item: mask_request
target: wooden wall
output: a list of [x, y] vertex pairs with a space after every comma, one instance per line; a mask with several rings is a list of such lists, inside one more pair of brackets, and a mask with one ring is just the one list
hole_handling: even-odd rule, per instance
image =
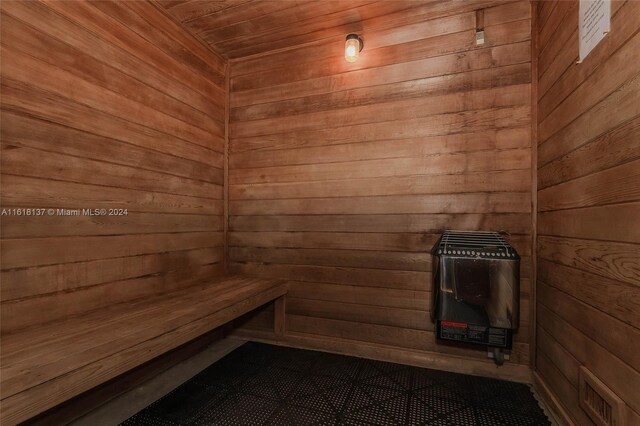
[[640, 101], [640, 2], [629, 0], [612, 2], [612, 32], [578, 65], [578, 1], [543, 2], [538, 4], [539, 20], [537, 35], [539, 43], [538, 114], [538, 199], [537, 366], [539, 375], [577, 425], [592, 425], [578, 404], [578, 367], [584, 365], [626, 402], [628, 425], [640, 424]]
[[[216, 275], [221, 271], [223, 216], [224, 86], [225, 64], [150, 3], [142, 2], [32, 2], [2, 1], [2, 118], [2, 208], [45, 208], [42, 216], [2, 215], [2, 282], [1, 291], [3, 332], [187, 285]], [[48, 209], [128, 209], [127, 216], [50, 216]]]
[[[492, 2], [457, 4], [455, 11], [430, 2], [362, 24], [365, 47], [358, 62], [349, 65], [343, 58], [344, 35], [288, 50], [230, 62], [230, 249], [230, 267], [244, 273], [289, 279], [291, 284], [287, 309], [288, 344], [351, 352], [367, 356], [408, 360], [446, 368], [495, 374], [511, 374], [525, 380], [528, 374], [531, 219], [531, 85], [530, 2], [495, 2], [484, 10], [486, 46], [475, 48], [475, 8]], [[430, 315], [431, 294], [430, 249], [443, 229], [505, 230], [522, 256], [522, 320], [510, 364], [497, 372], [484, 350], [436, 344]], [[437, 354], [459, 355], [465, 358], [442, 357]], [[263, 312], [265, 325], [271, 314]]]

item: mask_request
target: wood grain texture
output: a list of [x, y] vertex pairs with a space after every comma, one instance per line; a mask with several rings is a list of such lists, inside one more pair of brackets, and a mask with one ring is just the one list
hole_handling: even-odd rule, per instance
[[188, 287], [220, 276], [223, 259], [224, 115], [224, 60], [211, 52], [152, 4], [133, 2], [30, 2], [2, 1], [1, 31], [2, 87], [1, 201], [3, 208], [84, 209], [127, 209], [127, 216], [2, 215], [2, 335], [121, 303]]
[[[498, 0], [475, 0], [463, 3], [433, 1], [393, 0], [334, 0], [330, 1], [296, 0], [277, 1], [271, 0], [195, 0], [180, 2], [157, 0], [158, 4], [166, 10], [169, 15], [216, 51], [229, 58], [237, 58], [262, 54], [276, 50], [284, 50], [308, 43], [324, 43], [328, 45], [344, 40], [345, 35], [354, 32], [366, 33], [367, 45], [377, 47], [386, 42], [403, 39], [407, 41], [422, 37], [433, 31], [433, 26], [424, 22], [441, 16], [449, 20], [445, 27], [456, 29], [455, 21], [465, 21], [468, 30], [472, 27], [475, 10], [506, 3]], [[497, 21], [516, 21], [522, 19], [522, 13], [528, 9], [522, 2], [510, 2], [499, 12], [489, 10], [485, 19], [487, 25], [491, 25]], [[457, 15], [461, 12], [468, 12], [463, 15]]]
[[[11, 423], [52, 405], [126, 369], [282, 294], [268, 289], [253, 298], [241, 282], [219, 288], [213, 308], [196, 288], [222, 274], [226, 262], [229, 271], [287, 281], [288, 299], [243, 317], [238, 335], [265, 341], [504, 378], [529, 381], [529, 364], [535, 360], [538, 381], [575, 424], [592, 424], [578, 402], [579, 366], [585, 366], [624, 400], [626, 422], [640, 425], [640, 165], [640, 21], [640, 1], [612, 1], [612, 32], [578, 65], [578, 0], [538, 2], [533, 22], [528, 1], [474, 0], [469, 2], [360, 0], [158, 0], [154, 2], [66, 2], [45, 0], [29, 2], [4, 1], [1, 6], [1, 201], [3, 208], [81, 209], [86, 208], [127, 209], [128, 216], [2, 216], [1, 255], [2, 404]], [[431, 247], [443, 229], [503, 230], [521, 255], [521, 323], [509, 364], [497, 370], [482, 349], [441, 344], [436, 340], [431, 319]], [[355, 31], [365, 38], [365, 49], [355, 64], [343, 60], [344, 35]], [[476, 10], [483, 9], [486, 44], [475, 47]], [[237, 295], [245, 300], [205, 318], [192, 313], [218, 307]], [[169, 332], [154, 318], [167, 312], [184, 327]], [[67, 347], [77, 341], [89, 342], [75, 360]], [[74, 326], [63, 336], [56, 334], [54, 320]], [[109, 327], [121, 327], [123, 337], [116, 340]], [[108, 352], [99, 369], [91, 360]], [[182, 298], [155, 299], [179, 291]], [[145, 329], [129, 329], [146, 318]], [[117, 311], [130, 304], [141, 311]]]
[[640, 235], [638, 231], [640, 220], [639, 132], [640, 112], [638, 105], [640, 69], [637, 59], [640, 52], [639, 15], [640, 1], [612, 1], [612, 30], [581, 64], [576, 64], [578, 53], [577, 25], [578, 1], [545, 2], [545, 7], [556, 9], [536, 28], [540, 43], [538, 57], [540, 66], [538, 100], [538, 174], [537, 309], [536, 326], [538, 337], [536, 356], [539, 377], [575, 424], [594, 424], [580, 407], [578, 367], [585, 366], [627, 404], [623, 416], [630, 425], [640, 423], [640, 401], [637, 390], [640, 386], [640, 359], [636, 345], [640, 331]]
[[[485, 350], [437, 343], [431, 320], [431, 247], [444, 228], [505, 230], [522, 256], [522, 320], [510, 363], [523, 367], [529, 363], [529, 310], [531, 247], [531, 82], [530, 4], [526, 1], [485, 5], [486, 46], [475, 48], [475, 2], [458, 3], [455, 11], [443, 2], [414, 2], [413, 16], [400, 12], [373, 19], [380, 27], [365, 33], [365, 49], [357, 62], [350, 64], [343, 59], [341, 40], [333, 39], [231, 61], [229, 147], [229, 265], [231, 270], [251, 275], [286, 279], [291, 284], [287, 302], [287, 335], [276, 340], [301, 345], [324, 341], [327, 347], [367, 345], [392, 347], [433, 357], [433, 353], [460, 356], [472, 363], [486, 361]], [[247, 336], [258, 336], [274, 322], [273, 313], [265, 310], [243, 324]], [[360, 9], [381, 7], [377, 2]]]
[[2, 364], [2, 384], [3, 424], [16, 424], [121, 374], [212, 330], [264, 304], [282, 297], [286, 294], [286, 286], [283, 282], [243, 277], [230, 277], [210, 281], [206, 284], [115, 305], [84, 315], [14, 333], [3, 338]]

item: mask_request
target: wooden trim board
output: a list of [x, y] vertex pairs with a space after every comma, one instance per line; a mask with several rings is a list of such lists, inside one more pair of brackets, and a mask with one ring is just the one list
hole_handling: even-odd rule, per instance
[[526, 383], [532, 383], [531, 369], [526, 365], [518, 364], [507, 364], [498, 368], [491, 360], [479, 360], [463, 357], [432, 352], [417, 351], [408, 349], [343, 339], [322, 337], [288, 331], [284, 336], [275, 336], [272, 332], [261, 330], [252, 330], [240, 329], [230, 334], [230, 337], [241, 339], [304, 349], [314, 350], [415, 366], [497, 379]]
[[[531, 200], [532, 205], [531, 224], [531, 269], [530, 278], [532, 283], [536, 283], [537, 277], [537, 214], [538, 204], [537, 199], [538, 183], [537, 158], [538, 106], [538, 33], [537, 29], [538, 21], [538, 3], [531, 1], [531, 100]], [[534, 372], [536, 368], [536, 285], [532, 285], [530, 291], [530, 299], [529, 303], [532, 308], [529, 313], [529, 338], [530, 366]]]
[[546, 407], [551, 412], [549, 413], [558, 424], [562, 426], [576, 426], [551, 389], [537, 372], [532, 372], [533, 384], [535, 390], [542, 399]]
[[225, 103], [224, 110], [225, 118], [224, 131], [225, 135], [224, 140], [223, 186], [223, 220], [224, 234], [223, 238], [224, 246], [224, 273], [228, 274], [228, 265], [229, 255], [228, 242], [229, 220], [229, 128], [230, 106], [230, 65], [228, 60], [225, 65]]

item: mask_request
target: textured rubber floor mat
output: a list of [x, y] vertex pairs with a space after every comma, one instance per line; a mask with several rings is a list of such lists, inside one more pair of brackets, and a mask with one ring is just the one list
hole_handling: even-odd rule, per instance
[[247, 343], [123, 423], [128, 426], [193, 425], [290, 425], [294, 426], [315, 425], [443, 425], [459, 426], [472, 425], [508, 426], [551, 425], [527, 385], [339, 355], [253, 343]]

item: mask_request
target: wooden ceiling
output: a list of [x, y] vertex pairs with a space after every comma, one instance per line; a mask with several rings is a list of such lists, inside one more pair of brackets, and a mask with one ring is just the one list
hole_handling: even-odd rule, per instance
[[455, 9], [465, 9], [485, 2], [481, 0], [471, 1], [451, 0], [445, 1], [423, 0], [156, 0], [178, 22], [207, 44], [215, 51], [227, 58], [237, 58], [321, 40], [342, 37], [351, 32], [365, 33], [366, 45], [366, 30], [399, 22], [404, 23], [415, 15], [424, 17], [431, 13], [437, 14]]

